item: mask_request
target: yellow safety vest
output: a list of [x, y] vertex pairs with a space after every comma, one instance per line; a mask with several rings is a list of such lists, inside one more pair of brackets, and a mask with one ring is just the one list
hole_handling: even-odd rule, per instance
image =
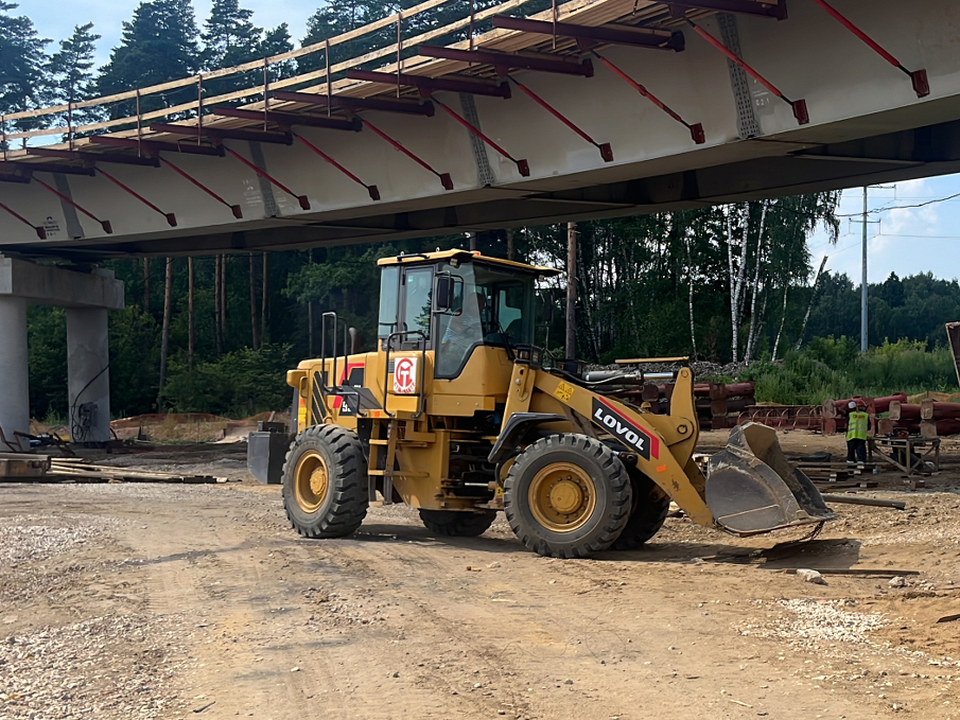
[[861, 411], [855, 411], [848, 414], [848, 428], [846, 436], [846, 441], [855, 440], [866, 440], [868, 429], [868, 413]]

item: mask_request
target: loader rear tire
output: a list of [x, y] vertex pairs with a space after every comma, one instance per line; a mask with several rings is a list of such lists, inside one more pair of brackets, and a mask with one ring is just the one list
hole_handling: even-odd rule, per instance
[[481, 513], [459, 511], [419, 509], [419, 513], [422, 521], [429, 530], [438, 535], [465, 537], [476, 537], [482, 535], [491, 525], [496, 518], [496, 511], [488, 511]]
[[296, 437], [287, 454], [282, 473], [282, 493], [285, 510], [293, 528], [302, 536], [314, 538], [334, 538], [349, 535], [359, 528], [367, 512], [368, 501], [366, 461], [362, 446], [356, 433], [340, 426], [327, 424], [308, 427]]
[[609, 548], [621, 533], [628, 520], [632, 506], [632, 488], [626, 469], [610, 448], [593, 438], [578, 434], [559, 434], [538, 440], [521, 452], [510, 469], [504, 484], [504, 506], [507, 519], [517, 538], [529, 549], [541, 555], [562, 558], [583, 558]]
[[632, 550], [637, 549], [654, 537], [662, 527], [669, 511], [671, 499], [652, 480], [638, 470], [634, 469], [630, 471], [633, 493], [633, 509], [625, 527], [610, 549], [617, 550]]

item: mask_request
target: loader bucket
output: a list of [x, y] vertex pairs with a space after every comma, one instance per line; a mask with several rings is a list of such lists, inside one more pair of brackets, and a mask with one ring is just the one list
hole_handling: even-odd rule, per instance
[[747, 423], [732, 429], [726, 448], [710, 457], [705, 490], [705, 500], [716, 522], [726, 530], [742, 535], [760, 534], [778, 529], [817, 523], [835, 518], [815, 486], [803, 472], [791, 466], [782, 452], [774, 429], [757, 423]]

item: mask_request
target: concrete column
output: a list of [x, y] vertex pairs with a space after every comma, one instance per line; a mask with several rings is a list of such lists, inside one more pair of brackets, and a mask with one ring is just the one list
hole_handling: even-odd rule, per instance
[[102, 308], [66, 308], [68, 383], [68, 396], [72, 442], [108, 442], [110, 437], [109, 372], [108, 311]]
[[[0, 295], [0, 426], [9, 442], [14, 442], [14, 431], [29, 433], [30, 410], [29, 405], [29, 382], [26, 314], [27, 302], [24, 298]], [[0, 445], [0, 452], [9, 452], [10, 448]]]

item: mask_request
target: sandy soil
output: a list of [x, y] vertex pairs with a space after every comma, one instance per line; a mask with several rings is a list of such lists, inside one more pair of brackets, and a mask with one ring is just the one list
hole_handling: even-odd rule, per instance
[[[795, 545], [798, 532], [742, 540], [673, 517], [646, 549], [573, 562], [541, 558], [524, 551], [501, 519], [480, 539], [450, 541], [433, 538], [408, 507], [372, 508], [360, 532], [346, 540], [306, 541], [286, 525], [278, 488], [259, 486], [245, 473], [242, 448], [222, 446], [111, 457], [114, 464], [228, 476], [243, 481], [217, 486], [139, 485], [0, 485], [0, 720], [94, 718], [444, 718], [831, 718], [870, 719], [905, 714], [932, 720], [960, 717], [960, 621], [935, 622], [960, 612], [960, 454], [955, 443], [945, 449], [944, 471], [914, 492], [894, 473], [881, 473], [882, 486], [863, 495], [906, 500], [906, 512], [844, 505], [817, 540]], [[782, 440], [789, 452], [842, 449], [841, 439], [787, 432]], [[879, 568], [904, 579], [837, 575], [828, 569]], [[823, 569], [827, 585], [809, 584], [789, 571], [796, 568]], [[721, 446], [723, 434], [705, 433], [703, 451]]]

